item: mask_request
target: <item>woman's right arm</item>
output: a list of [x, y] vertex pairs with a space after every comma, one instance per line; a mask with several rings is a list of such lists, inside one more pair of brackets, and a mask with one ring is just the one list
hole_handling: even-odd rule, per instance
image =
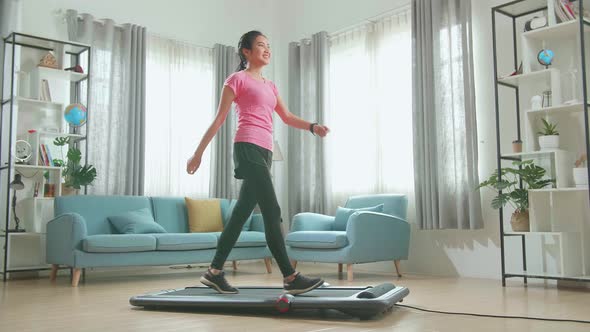
[[217, 114], [213, 122], [203, 136], [196, 150], [187, 162], [187, 172], [190, 174], [194, 174], [197, 169], [199, 168], [203, 154], [208, 145], [224, 122], [230, 109], [232, 103], [235, 97], [235, 95], [232, 89], [225, 86], [223, 86], [221, 98], [218, 108]]

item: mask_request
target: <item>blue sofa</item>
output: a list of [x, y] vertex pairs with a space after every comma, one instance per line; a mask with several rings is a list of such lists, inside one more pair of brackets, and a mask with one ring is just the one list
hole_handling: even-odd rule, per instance
[[[338, 271], [342, 273], [342, 265], [347, 264], [347, 279], [352, 282], [353, 276], [353, 264], [383, 261], [394, 261], [398, 276], [401, 276], [400, 260], [407, 259], [409, 250], [410, 232], [410, 227], [407, 221], [407, 196], [397, 194], [382, 194], [378, 195], [354, 196], [349, 198], [344, 207], [353, 210], [338, 209], [336, 216], [330, 216], [312, 213], [301, 213], [294, 216], [289, 234], [286, 237], [287, 250], [294, 266], [300, 261], [305, 261], [329, 263], [338, 263]], [[353, 211], [357, 209], [373, 209], [381, 212], [361, 211]]]
[[[212, 262], [220, 232], [208, 233], [190, 233], [188, 229], [188, 219], [184, 197], [107, 196], [80, 195], [55, 197], [55, 218], [47, 223], [46, 250], [47, 263], [52, 265], [51, 279], [55, 280], [60, 264], [72, 268], [72, 286], [78, 286], [81, 269], [93, 267], [104, 267], [152, 265], [168, 265]], [[262, 215], [254, 214], [250, 222], [246, 224], [234, 248], [227, 259], [233, 261], [241, 260], [264, 259], [269, 274], [271, 254], [266, 243]], [[166, 233], [142, 234], [119, 234], [106, 217], [144, 208], [148, 208], [157, 223], [165, 229]], [[229, 219], [234, 201], [221, 199], [222, 218], [224, 225]]]

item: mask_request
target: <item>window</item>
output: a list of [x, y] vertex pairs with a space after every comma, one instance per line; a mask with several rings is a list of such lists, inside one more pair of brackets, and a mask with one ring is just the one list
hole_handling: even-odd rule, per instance
[[212, 49], [192, 45], [156, 36], [150, 35], [148, 40], [146, 68], [146, 120], [145, 195], [169, 195], [199, 197], [208, 197], [209, 191], [210, 155], [205, 154], [198, 172], [189, 176], [186, 171], [186, 161], [191, 156], [214, 117], [213, 60]]
[[412, 105], [412, 75], [410, 14], [408, 10], [369, 24], [355, 28], [331, 37], [330, 56], [330, 107], [327, 115], [328, 123], [334, 134], [339, 133], [338, 138], [327, 139], [327, 166], [332, 192], [332, 204], [342, 204], [345, 198], [353, 194], [381, 193], [390, 192], [406, 193], [413, 192]]

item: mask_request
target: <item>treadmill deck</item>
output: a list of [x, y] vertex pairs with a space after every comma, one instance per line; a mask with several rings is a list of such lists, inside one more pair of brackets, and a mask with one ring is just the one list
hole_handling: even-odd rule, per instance
[[135, 296], [130, 299], [131, 305], [154, 309], [168, 307], [192, 309], [274, 309], [280, 312], [286, 312], [301, 309], [334, 309], [347, 314], [363, 318], [368, 318], [377, 314], [387, 311], [409, 294], [409, 290], [404, 287], [398, 287], [390, 283], [386, 283], [373, 287], [321, 287], [300, 295], [294, 295], [285, 294], [283, 288], [277, 287], [239, 287], [239, 294], [220, 294], [208, 287], [189, 287], [178, 289], [165, 290], [145, 295]]

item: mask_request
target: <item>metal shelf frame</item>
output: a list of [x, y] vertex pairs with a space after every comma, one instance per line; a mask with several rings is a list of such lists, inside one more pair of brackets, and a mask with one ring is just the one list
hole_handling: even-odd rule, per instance
[[[8, 263], [10, 244], [10, 222], [12, 215], [10, 207], [11, 203], [10, 183], [13, 177], [15, 163], [13, 157], [13, 142], [15, 123], [15, 105], [18, 101], [15, 91], [15, 71], [17, 64], [16, 52], [17, 48], [25, 48], [46, 51], [55, 51], [56, 46], [63, 47], [66, 55], [70, 57], [72, 64], [79, 65], [84, 56], [87, 61], [86, 77], [76, 82], [71, 82], [72, 88], [70, 98], [71, 103], [80, 102], [81, 90], [81, 83], [86, 81], [86, 103], [90, 98], [91, 86], [90, 82], [91, 66], [91, 46], [68, 41], [64, 41], [15, 32], [3, 38], [2, 81], [0, 85], [0, 128], [0, 132], [4, 132], [4, 127], [7, 126], [8, 134], [8, 144], [6, 145], [0, 140], [0, 160], [3, 155], [3, 148], [9, 149], [7, 161], [0, 161], [0, 187], [6, 194], [3, 236], [4, 240], [3, 249], [3, 261], [1, 273], [5, 283], [10, 273], [19, 272], [44, 271], [50, 268], [9, 268]], [[78, 148], [81, 141], [85, 141], [85, 160], [88, 164], [88, 138], [90, 115], [90, 106], [86, 105], [87, 111], [86, 130], [84, 139], [76, 140], [74, 144]], [[9, 112], [8, 123], [3, 123], [4, 112]], [[2, 176], [6, 172], [7, 183], [2, 183]], [[10, 62], [10, 73], [6, 70], [7, 61]], [[5, 86], [9, 86], [9, 91], [5, 97]], [[86, 194], [87, 187], [84, 191]]]
[[[512, 24], [513, 58], [514, 68], [518, 68], [518, 61], [517, 32], [516, 27], [517, 19], [546, 10], [548, 11], [547, 0], [515, 0], [492, 8], [491, 13], [492, 25], [494, 84], [496, 134], [497, 161], [498, 177], [501, 178], [502, 160], [518, 160], [522, 158], [506, 157], [502, 156], [500, 137], [501, 137], [499, 96], [499, 87], [508, 88], [514, 90], [516, 101], [516, 116], [517, 138], [521, 140], [521, 132], [519, 96], [519, 86], [501, 82], [498, 76], [498, 61], [496, 25], [496, 19], [499, 14], [509, 18]], [[590, 277], [564, 277], [527, 273], [526, 248], [525, 234], [505, 233], [504, 228], [503, 208], [499, 208], [501, 262], [502, 285], [506, 286], [506, 278], [521, 277], [526, 285], [528, 278], [590, 282]], [[578, 18], [576, 23], [578, 24], [580, 43], [583, 98], [583, 110], [585, 123], [586, 153], [590, 157], [590, 138], [588, 122], [588, 92], [586, 72], [585, 31], [590, 24], [582, 18]], [[522, 251], [522, 266], [524, 273], [507, 273], [505, 261], [505, 237], [516, 237], [521, 237]], [[584, 1], [576, 1], [580, 13], [584, 13]], [[590, 187], [589, 190], [589, 205], [590, 203]], [[590, 178], [590, 166], [588, 173]]]

